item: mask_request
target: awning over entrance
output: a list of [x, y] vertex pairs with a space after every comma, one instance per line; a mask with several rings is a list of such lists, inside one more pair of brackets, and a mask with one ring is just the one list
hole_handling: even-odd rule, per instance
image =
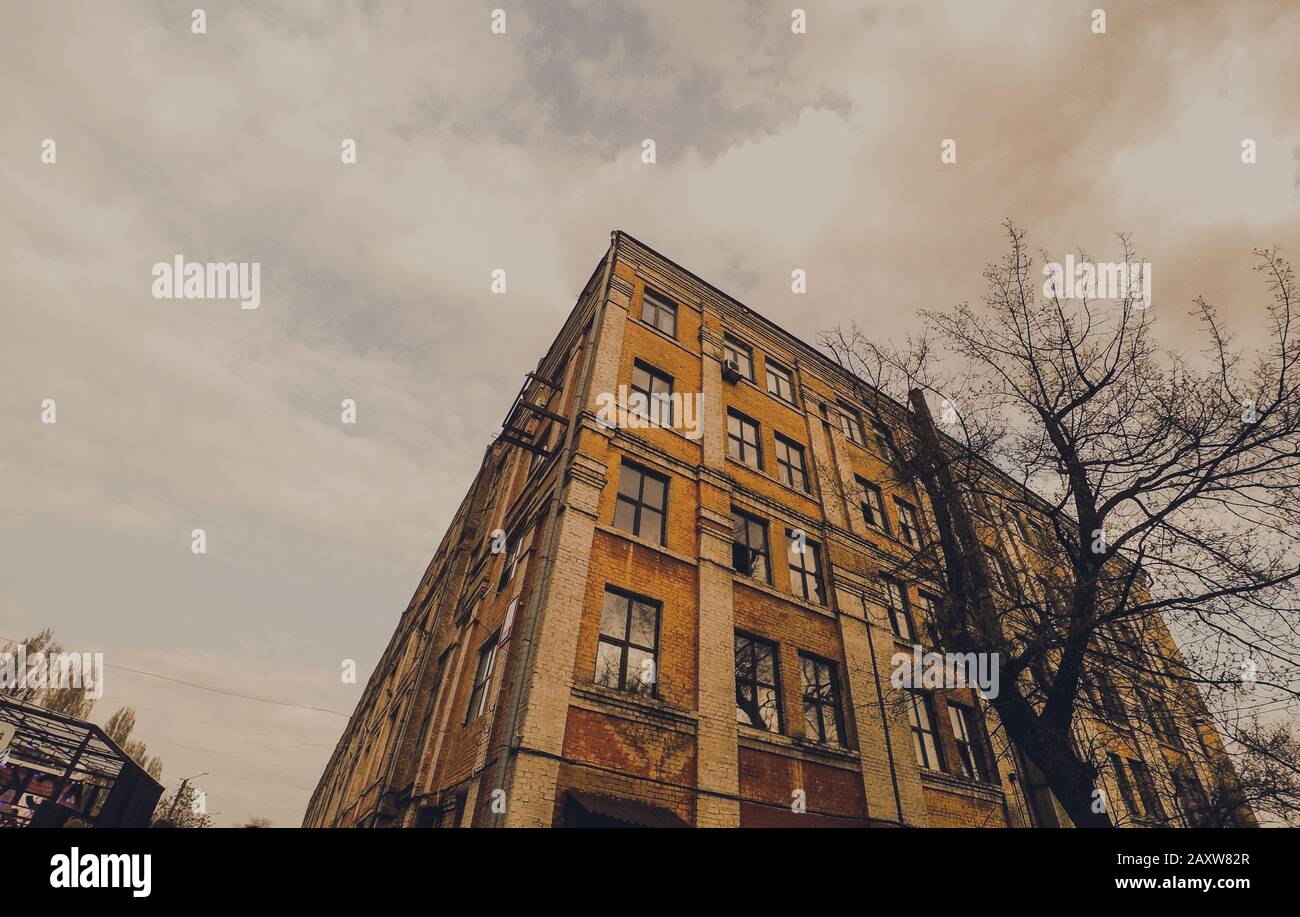
[[[596, 794], [578, 790], [568, 790], [570, 805], [578, 810], [569, 821], [574, 827], [622, 827], [683, 828], [689, 826], [675, 814], [664, 808], [634, 800], [619, 797]], [[618, 824], [608, 824], [609, 820]]]

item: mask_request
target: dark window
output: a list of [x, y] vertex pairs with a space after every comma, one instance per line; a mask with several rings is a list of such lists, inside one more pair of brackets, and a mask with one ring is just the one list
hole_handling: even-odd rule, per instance
[[895, 637], [910, 643], [915, 643], [915, 633], [906, 592], [902, 584], [894, 580], [885, 580], [886, 593], [891, 629]]
[[455, 646], [454, 644], [446, 649], [440, 656], [438, 660], [433, 681], [427, 698], [426, 705], [421, 721], [416, 746], [417, 754], [421, 753], [425, 745], [438, 704], [438, 693], [447, 669], [448, 663]]
[[604, 595], [594, 682], [598, 684], [635, 694], [654, 696], [657, 679], [657, 644], [660, 608], [658, 602], [607, 588]]
[[800, 654], [803, 686], [804, 719], [808, 738], [824, 743], [844, 744], [842, 714], [840, 706], [835, 664], [811, 655]]
[[909, 503], [898, 498], [894, 498], [899, 522], [900, 538], [907, 545], [916, 548], [921, 546], [921, 536], [915, 508]]
[[498, 634], [494, 633], [483, 646], [480, 650], [469, 705], [466, 716], [465, 722], [468, 723], [482, 715], [486, 707], [487, 699], [487, 689], [491, 679], [498, 638]]
[[767, 375], [767, 391], [788, 403], [793, 404], [794, 400], [792, 380], [790, 372], [769, 360], [765, 360], [765, 367]]
[[1166, 815], [1161, 800], [1156, 790], [1149, 770], [1145, 762], [1141, 761], [1129, 760], [1128, 764], [1141, 801], [1145, 816], [1149, 819], [1160, 821], [1165, 821]]
[[1188, 760], [1174, 766], [1170, 772], [1177, 794], [1176, 800], [1184, 817], [1185, 825], [1189, 827], [1202, 826], [1209, 811], [1209, 799], [1193, 767]]
[[670, 427], [673, 423], [671, 398], [673, 387], [673, 379], [655, 368], [638, 360], [633, 365], [630, 390], [635, 394], [640, 394], [645, 400], [644, 411], [638, 403], [639, 399], [629, 398], [628, 413], [633, 413], [661, 426]]
[[791, 590], [795, 595], [822, 605], [826, 604], [820, 563], [819, 546], [815, 543], [807, 540], [803, 533], [796, 534], [793, 530], [787, 530], [787, 555], [790, 571]]
[[666, 500], [668, 485], [667, 479], [637, 466], [624, 462], [621, 467], [613, 522], [616, 527], [639, 537], [661, 544], [665, 543]]
[[757, 469], [762, 467], [761, 451], [759, 443], [759, 428], [757, 423], [749, 418], [735, 411], [728, 411], [728, 452], [730, 456]]
[[804, 451], [802, 446], [787, 439], [779, 434], [775, 434], [775, 448], [779, 479], [782, 483], [799, 490], [807, 492], [809, 488], [806, 473]]
[[643, 292], [643, 300], [641, 321], [674, 338], [676, 331], [677, 305], [666, 297], [646, 287]]
[[467, 797], [463, 794], [454, 794], [442, 800], [437, 810], [435, 819], [433, 823], [433, 828], [458, 828], [462, 820]]
[[1114, 753], [1107, 754], [1113, 776], [1119, 789], [1121, 797], [1129, 814], [1135, 817], [1140, 817], [1141, 813], [1139, 809], [1122, 759]]
[[934, 716], [932, 702], [930, 696], [915, 692], [909, 692], [909, 712], [917, 760], [921, 767], [934, 770], [945, 770], [943, 760], [934, 725]]
[[872, 424], [875, 443], [879, 455], [892, 465], [898, 466], [899, 462], [897, 450], [895, 446], [892, 432], [878, 417], [873, 419]]
[[1183, 742], [1173, 716], [1163, 698], [1157, 693], [1160, 689], [1155, 685], [1151, 685], [1145, 693], [1150, 722], [1154, 733], [1158, 740], [1179, 749], [1183, 749]]
[[856, 480], [859, 490], [859, 504], [866, 524], [889, 534], [890, 530], [889, 522], [885, 512], [881, 488], [876, 485], [858, 476]]
[[754, 379], [751, 348], [727, 335], [724, 339], [724, 359], [730, 362], [742, 376], [752, 382]]
[[509, 539], [506, 546], [505, 557], [498, 584], [498, 592], [502, 591], [513, 580], [518, 564], [522, 540], [521, 535], [517, 534]]
[[1126, 725], [1130, 722], [1121, 697], [1114, 684], [1106, 673], [1097, 670], [1094, 676], [1103, 712], [1113, 724]]
[[865, 445], [865, 439], [860, 415], [855, 411], [840, 404], [838, 409], [841, 428], [844, 434], [849, 441], [859, 445]]
[[991, 769], [979, 725], [976, 719], [974, 710], [964, 705], [948, 702], [948, 710], [953, 731], [958, 758], [963, 773], [967, 778], [984, 782], [991, 782]]
[[1012, 592], [1013, 581], [1010, 577], [1010, 571], [1000, 553], [992, 549], [985, 547], [984, 551], [989, 574], [992, 580], [991, 585], [1006, 595], [1011, 596]]
[[779, 670], [776, 645], [744, 634], [736, 633], [734, 643], [736, 686], [736, 712], [737, 722], [776, 733], [782, 732], [780, 703]]
[[767, 531], [768, 527], [765, 521], [740, 511], [733, 509], [732, 514], [733, 538], [733, 568], [743, 574], [770, 584], [771, 578]]
[[924, 592], [918, 592], [918, 604], [921, 614], [921, 619], [933, 647], [937, 649], [943, 645], [938, 633], [937, 616], [940, 606], [940, 600], [935, 597]]

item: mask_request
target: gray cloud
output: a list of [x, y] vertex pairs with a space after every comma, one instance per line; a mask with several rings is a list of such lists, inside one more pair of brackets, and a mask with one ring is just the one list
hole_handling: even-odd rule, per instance
[[[808, 4], [809, 34], [789, 34], [790, 6], [755, 2], [508, 5], [508, 35], [488, 33], [489, 4], [209, 4], [207, 36], [189, 33], [191, 3], [17, 4], [1, 36], [0, 211], [4, 447], [0, 447], [0, 621], [10, 633], [52, 625], [69, 648], [105, 647], [110, 660], [253, 693], [349, 709], [359, 688], [338, 682], [340, 659], [372, 665], [522, 378], [558, 328], [615, 226], [626, 229], [803, 336], [853, 318], [884, 336], [914, 330], [916, 309], [979, 296], [981, 266], [1001, 251], [1000, 220], [1012, 215], [1049, 249], [1113, 252], [1115, 231], [1128, 231], [1156, 267], [1157, 307], [1171, 344], [1183, 339], [1182, 308], [1199, 291], [1225, 304], [1259, 304], [1247, 254], [1253, 244], [1298, 245], [1294, 107], [1300, 20], [1286, 4], [1107, 4], [1109, 34], [1092, 36], [1086, 9], [1046, 4]], [[121, 674], [98, 709], [140, 704], [140, 735], [167, 758], [169, 778], [211, 769], [210, 802], [232, 820], [251, 812], [294, 823], [342, 722]], [[233, 303], [153, 300], [149, 267], [179, 252], [192, 260], [255, 260], [263, 263], [263, 307], [244, 313]], [[809, 271], [808, 298], [789, 294], [792, 268]], [[489, 295], [489, 271], [508, 270], [509, 295]], [[355, 429], [337, 422], [343, 397], [359, 402]], [[193, 527], [208, 529], [209, 555], [188, 552]], [[41, 399], [58, 399], [58, 425], [39, 424]], [[1239, 163], [1242, 137], [1259, 143], [1258, 165]], [[957, 139], [958, 165], [940, 165], [939, 143]], [[344, 137], [358, 140], [358, 165], [338, 161]], [[642, 138], [657, 140], [657, 165], [639, 163]], [[40, 142], [57, 140], [58, 164], [39, 163]]]

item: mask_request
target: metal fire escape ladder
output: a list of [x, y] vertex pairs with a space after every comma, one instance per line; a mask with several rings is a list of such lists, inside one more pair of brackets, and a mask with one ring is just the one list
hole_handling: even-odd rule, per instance
[[529, 372], [523, 385], [507, 416], [498, 439], [547, 458], [554, 454], [542, 443], [535, 441], [535, 432], [529, 430], [529, 426], [538, 422], [538, 418], [544, 418], [565, 427], [569, 423], [567, 418], [548, 409], [549, 393], [538, 403], [537, 397], [545, 390], [558, 393], [561, 389], [559, 384], [534, 372]]

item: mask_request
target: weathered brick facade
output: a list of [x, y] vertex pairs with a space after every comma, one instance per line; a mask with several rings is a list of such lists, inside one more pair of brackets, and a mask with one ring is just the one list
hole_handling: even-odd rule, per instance
[[[967, 689], [930, 692], [937, 761], [920, 766], [906, 700], [890, 683], [893, 655], [913, 648], [892, 632], [881, 575], [907, 553], [896, 514], [887, 533], [869, 525], [854, 496], [857, 477], [880, 485], [887, 518], [900, 498], [924, 513], [924, 500], [908, 485], [897, 484], [853, 382], [818, 352], [624, 233], [617, 231], [562, 330], [527, 382], [400, 622], [308, 806], [308, 826], [543, 826], [614, 821], [712, 826], [1021, 826], [1065, 821], [1057, 806], [1041, 793], [975, 693]], [[653, 658], [639, 694], [597, 682], [606, 590], [654, 602], [658, 617]], [[671, 378], [672, 392], [702, 399], [701, 436], [679, 429], [609, 427], [600, 421], [598, 396], [632, 384], [639, 366]], [[774, 645], [779, 730], [737, 723], [736, 634]], [[615, 519], [623, 465], [649, 472], [668, 483], [663, 529], [634, 534]], [[811, 658], [828, 667], [835, 687], [839, 736], [821, 742], [806, 722], [803, 673]], [[752, 577], [734, 569], [733, 510], [748, 513], [767, 527], [767, 576]], [[1149, 766], [1159, 792], [1176, 805], [1167, 759], [1177, 751], [1138, 731], [1104, 740]], [[794, 593], [786, 530], [816, 546], [823, 600]], [[973, 713], [988, 769], [982, 780], [965, 775], [949, 706], [955, 702]], [[756, 423], [760, 469], [729, 455], [727, 415], [733, 409]], [[780, 480], [777, 434], [803, 449], [807, 488]], [[989, 535], [1017, 569], [1033, 568], [1032, 549], [1009, 531]], [[667, 331], [642, 320], [647, 288], [676, 309]], [[752, 379], [738, 378], [724, 364], [728, 341], [749, 347]], [[769, 361], [790, 378], [789, 400], [769, 391]], [[846, 437], [840, 406], [859, 412], [866, 435]], [[905, 584], [919, 639], [924, 630], [917, 583]], [[1205, 725], [1202, 743], [1213, 752], [1219, 739]], [[899, 407], [881, 423], [902, 426]], [[1123, 794], [1103, 777], [1108, 799]]]

